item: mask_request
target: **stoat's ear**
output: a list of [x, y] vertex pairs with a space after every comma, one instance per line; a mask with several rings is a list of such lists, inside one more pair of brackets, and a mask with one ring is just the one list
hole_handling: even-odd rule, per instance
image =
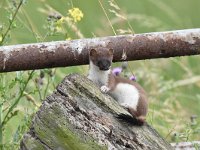
[[97, 52], [95, 49], [91, 49], [89, 53], [91, 57], [92, 56], [94, 56], [98, 53]]
[[114, 51], [113, 49], [109, 49], [109, 54], [112, 55], [113, 55]]

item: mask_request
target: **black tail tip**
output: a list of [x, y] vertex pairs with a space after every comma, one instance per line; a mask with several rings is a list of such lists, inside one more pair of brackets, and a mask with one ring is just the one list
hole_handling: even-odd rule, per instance
[[141, 126], [145, 124], [146, 120], [147, 119], [143, 116], [140, 116], [135, 118], [131, 116], [123, 114], [119, 114], [117, 117], [117, 118], [126, 122], [137, 126]]

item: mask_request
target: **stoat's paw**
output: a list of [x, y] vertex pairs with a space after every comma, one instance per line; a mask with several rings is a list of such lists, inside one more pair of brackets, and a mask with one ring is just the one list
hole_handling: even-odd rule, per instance
[[102, 93], [107, 93], [110, 89], [106, 86], [101, 86], [100, 90], [101, 90]]

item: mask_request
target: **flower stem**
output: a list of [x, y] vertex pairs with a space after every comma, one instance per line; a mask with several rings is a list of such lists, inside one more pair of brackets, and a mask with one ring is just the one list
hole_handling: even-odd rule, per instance
[[10, 22], [9, 20], [9, 25], [5, 33], [4, 35], [3, 33], [2, 39], [0, 43], [0, 45], [2, 45], [6, 37], [10, 30], [13, 23], [20, 8], [23, 3], [23, 0], [21, 0], [18, 6], [17, 7], [16, 12], [15, 10], [14, 14], [12, 18]]

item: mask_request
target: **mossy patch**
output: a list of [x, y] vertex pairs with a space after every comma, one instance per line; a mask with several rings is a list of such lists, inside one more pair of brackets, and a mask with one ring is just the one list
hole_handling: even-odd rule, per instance
[[37, 137], [42, 138], [45, 144], [46, 144], [53, 149], [57, 148], [71, 150], [69, 149], [76, 150], [102, 150], [107, 148], [105, 146], [101, 146], [96, 143], [93, 138], [92, 138], [86, 134], [79, 130], [74, 129], [74, 128], [69, 122], [67, 116], [63, 113], [65, 108], [60, 104], [56, 103], [55, 103], [51, 106], [49, 106], [51, 110], [50, 112], [40, 112], [40, 118], [44, 118], [41, 121], [39, 118], [35, 118], [35, 122], [34, 127]]

